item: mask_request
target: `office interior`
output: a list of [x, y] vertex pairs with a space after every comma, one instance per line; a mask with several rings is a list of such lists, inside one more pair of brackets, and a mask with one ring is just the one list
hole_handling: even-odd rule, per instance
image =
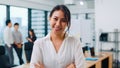
[[[120, 68], [120, 52], [120, 43], [120, 19], [120, 7], [119, 9], [120, 4], [120, 0], [0, 0], [0, 46], [4, 46], [3, 35], [3, 31], [5, 27], [5, 20], [7, 19], [11, 19], [13, 25], [15, 22], [19, 22], [20, 25], [19, 30], [21, 31], [23, 39], [23, 43], [27, 41], [26, 38], [28, 35], [28, 30], [32, 28], [34, 30], [37, 37], [37, 38], [41, 38], [46, 36], [50, 31], [50, 25], [48, 20], [49, 14], [51, 10], [55, 5], [60, 4], [64, 4], [70, 9], [71, 13], [71, 26], [69, 34], [73, 35], [81, 41], [83, 49], [85, 47], [89, 48], [84, 52], [90, 50], [88, 49], [93, 47], [95, 56], [96, 58], [97, 56], [99, 60], [99, 55], [103, 56], [107, 54], [106, 53], [110, 53], [111, 57], [111, 60], [109, 61], [103, 61], [106, 64], [104, 64], [103, 65], [101, 60], [101, 65], [95, 66], [96, 65], [92, 65], [92, 67], [87, 67], [89, 68]], [[20, 65], [19, 66], [19, 61], [15, 52], [14, 50], [14, 64], [18, 65], [17, 66], [13, 68], [28, 68]], [[27, 64], [26, 59], [24, 53], [24, 48], [23, 51], [23, 56], [22, 56], [25, 63], [23, 64]], [[99, 54], [101, 53], [105, 53], [106, 54]], [[106, 65], [107, 63], [107, 67], [105, 67]], [[29, 68], [29, 64], [28, 67]]]

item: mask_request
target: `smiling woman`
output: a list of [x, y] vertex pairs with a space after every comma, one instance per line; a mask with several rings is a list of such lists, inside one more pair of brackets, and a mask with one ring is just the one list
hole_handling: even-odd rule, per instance
[[54, 15], [50, 17], [50, 23], [52, 30], [53, 33], [58, 34], [64, 34], [64, 31], [68, 24], [67, 23], [66, 18], [65, 20], [63, 11], [59, 10], [57, 11], [56, 11], [52, 14]]
[[85, 68], [85, 61], [81, 46], [80, 40], [76, 39], [75, 37], [71, 36], [66, 32], [69, 31], [70, 26], [71, 22], [71, 15], [69, 9], [64, 5], [58, 5], [54, 7], [50, 14], [49, 19], [51, 28], [51, 32], [45, 37], [42, 38], [35, 41], [33, 49], [32, 56], [30, 64], [30, 68]]

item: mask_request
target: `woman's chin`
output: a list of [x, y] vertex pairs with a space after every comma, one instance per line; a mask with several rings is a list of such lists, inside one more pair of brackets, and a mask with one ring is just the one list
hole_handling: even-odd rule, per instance
[[61, 34], [63, 33], [60, 31], [56, 31], [55, 29], [54, 34], [58, 34], [56, 35]]

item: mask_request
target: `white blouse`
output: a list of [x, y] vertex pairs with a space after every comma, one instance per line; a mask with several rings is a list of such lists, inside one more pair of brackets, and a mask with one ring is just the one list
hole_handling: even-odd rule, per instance
[[76, 66], [76, 68], [85, 68], [85, 61], [83, 53], [80, 42], [81, 41], [72, 36], [66, 36], [63, 42], [62, 43], [62, 44], [58, 52], [56, 54], [56, 51], [51, 40], [50, 39], [50, 34], [47, 35], [47, 36], [41, 39], [36, 40], [34, 44], [32, 55], [31, 61], [30, 64], [30, 68], [35, 68], [33, 64], [38, 63], [40, 63], [44, 65], [45, 67], [46, 68], [66, 68], [66, 66], [72, 63], [74, 63]]

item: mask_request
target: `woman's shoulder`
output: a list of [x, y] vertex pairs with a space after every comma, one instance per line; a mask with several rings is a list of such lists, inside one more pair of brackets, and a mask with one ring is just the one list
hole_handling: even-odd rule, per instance
[[45, 40], [44, 36], [43, 38], [41, 38], [35, 39], [37, 40], [33, 43], [40, 43], [44, 41]]
[[69, 41], [68, 40], [69, 44], [70, 44], [76, 48], [74, 49], [81, 47], [82, 46], [80, 38], [73, 35], [72, 35], [68, 37]]
[[46, 39], [45, 37], [41, 38], [36, 39], [35, 43], [34, 41], [34, 45], [41, 46], [42, 46]]
[[73, 35], [70, 35], [66, 38], [68, 38], [68, 40], [74, 41], [78, 41], [79, 39], [79, 38]]

